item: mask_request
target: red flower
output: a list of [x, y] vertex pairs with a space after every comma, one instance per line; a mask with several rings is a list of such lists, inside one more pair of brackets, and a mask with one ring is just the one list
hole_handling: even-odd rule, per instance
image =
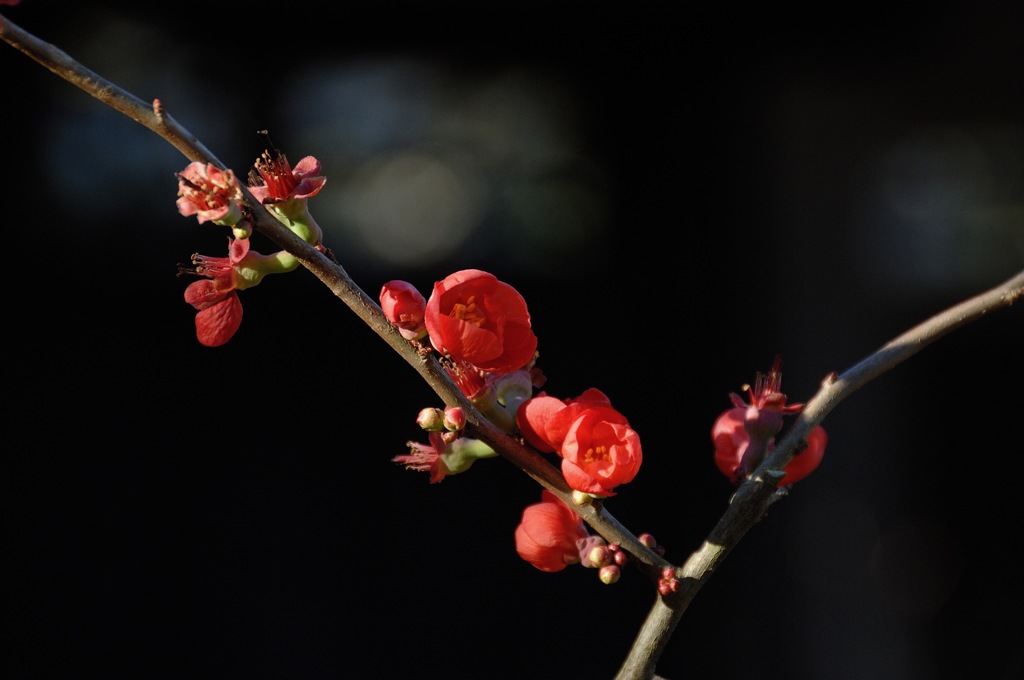
[[249, 173], [250, 190], [254, 197], [264, 205], [280, 203], [293, 199], [307, 199], [319, 193], [326, 181], [326, 177], [320, 175], [321, 165], [315, 157], [307, 156], [301, 159], [293, 169], [285, 155], [275, 148], [271, 151], [266, 151], [255, 161], [254, 170]]
[[179, 185], [177, 204], [180, 213], [184, 216], [196, 215], [199, 222], [213, 221], [219, 224], [234, 225], [241, 219], [242, 214], [239, 202], [242, 198], [240, 186], [231, 170], [222, 170], [211, 164], [192, 162], [178, 175]]
[[622, 414], [612, 407], [606, 395], [599, 390], [590, 388], [575, 399], [563, 401], [542, 393], [523, 403], [516, 413], [517, 426], [526, 441], [542, 452], [557, 452], [562, 458], [562, 473], [569, 485], [575, 490], [599, 496], [615, 496], [614, 488], [633, 479], [637, 473], [642, 462], [642, 449], [639, 437]]
[[[729, 395], [733, 406], [718, 417], [713, 425], [711, 434], [715, 449], [714, 460], [718, 469], [736, 484], [753, 472], [774, 446], [774, 439], [783, 427], [783, 416], [798, 413], [804, 404], [787, 404], [787, 396], [781, 392], [781, 360], [777, 357], [768, 375], [758, 373], [753, 389], [748, 385], [743, 388], [751, 395], [749, 405], [737, 394]], [[796, 454], [784, 468], [785, 475], [778, 483], [779, 487], [792, 484], [807, 476], [820, 464], [827, 441], [827, 433], [819, 424], [807, 436], [807, 447]]]
[[[715, 448], [714, 458], [716, 466], [726, 477], [735, 482], [741, 481], [745, 474], [743, 470], [743, 458], [749, 445], [750, 437], [745, 425], [746, 408], [737, 408], [728, 409], [717, 418], [712, 429], [712, 437]], [[807, 436], [808, 446], [796, 454], [784, 468], [785, 475], [778, 483], [779, 487], [793, 484], [810, 474], [821, 462], [828, 439], [826, 431], [821, 425], [816, 425]], [[774, 448], [774, 439], [770, 439], [767, 448], [769, 452]]]
[[546, 572], [556, 572], [581, 561], [577, 541], [588, 539], [589, 535], [582, 519], [553, 493], [545, 489], [541, 493], [542, 501], [527, 507], [523, 511], [521, 521], [515, 531], [515, 542], [517, 554], [536, 568]]
[[420, 292], [410, 283], [399, 280], [393, 280], [383, 284], [379, 297], [381, 307], [383, 312], [389, 321], [398, 328], [402, 336], [409, 340], [418, 340], [426, 335], [424, 316], [426, 301]]
[[642, 462], [642, 450], [638, 434], [631, 429], [626, 418], [611, 406], [586, 408], [574, 419], [561, 448], [563, 476], [573, 489], [598, 496], [615, 496], [614, 488], [633, 479], [637, 473]]
[[473, 269], [454, 272], [442, 281], [436, 282], [426, 307], [424, 320], [433, 348], [457, 362], [467, 362], [488, 373], [503, 374], [521, 369], [531, 361], [537, 348], [537, 339], [531, 328], [531, 322], [525, 301], [515, 289], [489, 273]]
[[242, 318], [242, 307], [237, 293], [238, 281], [236, 277], [235, 266], [245, 258], [249, 251], [249, 239], [234, 239], [229, 241], [229, 256], [225, 258], [193, 255], [193, 263], [198, 266], [187, 272], [207, 277], [189, 284], [184, 293], [185, 301], [198, 310], [195, 320], [198, 341], [203, 345], [213, 347], [225, 344], [239, 328]]

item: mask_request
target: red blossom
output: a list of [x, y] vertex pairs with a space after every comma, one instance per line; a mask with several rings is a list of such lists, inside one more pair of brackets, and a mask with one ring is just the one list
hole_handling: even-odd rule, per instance
[[[736, 408], [728, 409], [716, 419], [712, 429], [712, 438], [715, 448], [714, 457], [715, 463], [719, 470], [733, 482], [740, 482], [744, 475], [742, 461], [750, 441], [750, 435], [745, 426], [746, 408]], [[807, 436], [808, 446], [796, 454], [784, 468], [785, 476], [777, 483], [780, 487], [792, 484], [804, 478], [817, 468], [821, 462], [828, 439], [826, 431], [821, 425], [816, 425]], [[774, 448], [774, 440], [769, 440], [768, 451]]]
[[556, 572], [581, 561], [577, 541], [588, 539], [589, 535], [581, 517], [551, 492], [545, 489], [541, 492], [542, 501], [527, 507], [523, 511], [521, 521], [515, 531], [515, 542], [517, 554], [536, 568], [546, 572]]
[[579, 397], [563, 401], [542, 393], [521, 404], [516, 415], [517, 427], [527, 442], [542, 452], [557, 452], [562, 458], [562, 472], [570, 486], [575, 490], [599, 496], [615, 496], [614, 488], [633, 479], [637, 473], [642, 462], [642, 450], [639, 437], [622, 414], [612, 407], [607, 396], [599, 390], [592, 388], [583, 392]]
[[264, 152], [255, 162], [253, 171], [249, 174], [249, 189], [255, 198], [263, 205], [280, 203], [293, 199], [307, 199], [319, 193], [326, 181], [326, 177], [320, 175], [321, 165], [314, 156], [303, 157], [293, 169], [285, 155], [275, 148]]
[[424, 315], [426, 306], [426, 300], [418, 290], [410, 283], [399, 280], [393, 280], [384, 284], [380, 292], [379, 299], [382, 310], [387, 319], [396, 326], [403, 337], [409, 340], [418, 340], [425, 335]]
[[211, 257], [197, 254], [193, 256], [193, 263], [198, 266], [187, 272], [206, 277], [190, 284], [184, 292], [184, 300], [198, 310], [195, 320], [197, 338], [201, 344], [211, 347], [223, 345], [233, 336], [240, 326], [242, 318], [242, 307], [237, 292], [237, 281], [234, 267], [245, 258], [249, 251], [249, 239], [231, 239], [229, 243], [229, 257]]
[[563, 476], [572, 489], [599, 496], [615, 496], [613, 489], [621, 484], [630, 482], [636, 475], [642, 462], [642, 450], [639, 437], [622, 414], [610, 406], [585, 408], [573, 421], [561, 447]]
[[532, 330], [530, 317], [523, 297], [511, 286], [498, 280], [494, 275], [480, 270], [468, 269], [453, 273], [441, 281], [436, 282], [426, 307], [424, 320], [433, 348], [457, 362], [467, 362], [488, 373], [505, 374], [521, 369], [531, 361], [537, 348], [537, 339]]
[[[758, 373], [754, 387], [745, 386], [744, 390], [750, 395], [750, 403], [745, 402], [737, 393], [729, 396], [734, 407], [722, 413], [713, 424], [711, 435], [715, 447], [714, 456], [716, 467], [734, 483], [740, 482], [753, 471], [774, 447], [775, 436], [782, 430], [782, 416], [798, 413], [804, 404], [787, 404], [787, 397], [781, 390], [781, 359], [777, 357], [770, 372], [766, 375]], [[820, 465], [828, 437], [823, 427], [817, 424], [807, 436], [807, 447], [798, 452], [784, 468], [785, 476], [779, 481], [778, 486], [787, 486], [807, 476]]]
[[223, 170], [213, 165], [200, 162], [192, 162], [178, 175], [179, 181], [178, 199], [176, 203], [180, 213], [184, 216], [196, 215], [200, 224], [209, 221], [220, 221], [236, 223], [241, 217], [239, 202], [242, 198], [240, 186], [231, 170]]

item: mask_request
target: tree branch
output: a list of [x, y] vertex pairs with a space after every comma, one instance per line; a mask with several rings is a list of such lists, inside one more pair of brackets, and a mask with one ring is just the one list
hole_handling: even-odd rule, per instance
[[935, 315], [900, 335], [840, 375], [828, 375], [815, 397], [809, 400], [782, 440], [750, 478], [735, 492], [726, 511], [701, 547], [691, 555], [677, 573], [680, 589], [656, 602], [643, 625], [628, 656], [615, 680], [648, 680], [653, 677], [656, 662], [689, 604], [711, 575], [743, 537], [764, 515], [769, 505], [778, 498], [776, 484], [782, 476], [782, 469], [805, 442], [805, 436], [817, 425], [844, 399], [875, 378], [898, 365], [945, 335], [998, 309], [1009, 307], [1024, 294], [1024, 270], [999, 285]]
[[[762, 518], [769, 505], [779, 497], [776, 485], [782, 469], [804, 443], [807, 434], [850, 394], [945, 335], [1002, 307], [1007, 307], [1024, 294], [1024, 271], [1002, 284], [934, 316], [902, 334], [842, 374], [827, 376], [818, 393], [808, 402], [784, 438], [751, 477], [738, 488], [723, 515], [699, 549], [678, 569], [645, 546], [598, 503], [576, 509], [586, 522], [608, 540], [619, 544], [636, 558], [634, 564], [653, 581], [666, 566], [674, 569], [681, 586], [676, 592], [657, 598], [617, 676], [617, 680], [652, 680], [656, 664], [685, 611], [697, 593], [745, 534]], [[287, 229], [245, 190], [243, 199], [253, 216], [256, 229], [293, 255], [415, 369], [446, 405], [464, 408], [471, 433], [487, 442], [503, 457], [572, 506], [571, 492], [560, 472], [541, 455], [496, 427], [469, 402], [433, 356], [423, 356], [387, 321], [378, 304], [356, 285], [343, 268]], [[158, 134], [190, 160], [227, 167], [194, 136], [165, 112], [159, 99], [149, 105], [78, 63], [65, 53], [0, 16], [0, 38], [62, 78]]]
[[[486, 441], [502, 456], [575, 509], [587, 523], [609, 541], [617, 543], [636, 557], [635, 563], [652, 582], [664, 567], [672, 565], [644, 545], [598, 503], [591, 506], [575, 506], [570, 489], [559, 471], [539, 453], [509, 436], [484, 417], [453, 382], [434, 357], [425, 357], [391, 325], [377, 304], [353, 281], [344, 268], [301, 239], [278, 221], [243, 187], [243, 202], [252, 214], [255, 229], [293, 255], [413, 367], [447, 406], [460, 406], [466, 411], [468, 427], [473, 434]], [[58, 48], [33, 36], [5, 18], [0, 17], [0, 37], [54, 73], [165, 139], [189, 160], [211, 163], [222, 169], [227, 167], [193, 135], [165, 112], [163, 103], [156, 99], [151, 106], [87, 68]]]

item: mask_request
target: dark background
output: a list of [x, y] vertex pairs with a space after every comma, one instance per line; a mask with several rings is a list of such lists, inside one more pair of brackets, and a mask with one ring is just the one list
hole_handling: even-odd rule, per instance
[[[315, 154], [329, 181], [311, 206], [341, 264], [372, 297], [389, 278], [408, 279], [428, 295], [432, 282], [466, 266], [485, 269], [520, 289], [530, 306], [549, 393], [564, 398], [598, 386], [642, 436], [645, 466], [607, 507], [630, 529], [653, 532], [677, 564], [698, 547], [723, 511], [732, 489], [713, 467], [709, 430], [729, 396], [783, 354], [783, 389], [795, 402], [809, 399], [826, 373], [846, 370], [903, 330], [1014, 275], [1024, 264], [1024, 18], [1019, 3], [934, 3], [921, 8], [843, 3], [804, 9], [597, 8], [584, 3], [301, 9], [220, 6], [61, 6], [28, 0], [2, 13], [144, 100], [155, 98], [241, 176], [264, 147], [254, 131], [265, 128], [292, 161]], [[415, 413], [440, 402], [407, 365], [304, 269], [243, 292], [243, 327], [225, 348], [199, 347], [176, 267], [194, 252], [223, 256], [224, 231], [177, 214], [175, 174], [188, 162], [166, 142], [6, 46], [0, 50], [7, 275], [4, 561], [8, 567], [4, 654], [9, 677], [283, 677], [612, 678], [654, 597], [654, 588], [631, 569], [612, 587], [581, 567], [543, 574], [516, 557], [512, 535], [523, 507], [540, 499], [536, 484], [499, 459], [435, 484], [390, 462], [418, 432]], [[1024, 671], [1016, 475], [1020, 463], [1024, 318], [1018, 304], [957, 331], [857, 392], [824, 421], [831, 439], [822, 465], [750, 533], [691, 604], [659, 666], [666, 678], [900, 679], [1017, 678]]]

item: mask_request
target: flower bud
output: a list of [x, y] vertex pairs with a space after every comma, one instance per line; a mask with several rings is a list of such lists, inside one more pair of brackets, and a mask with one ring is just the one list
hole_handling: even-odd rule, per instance
[[428, 407], [421, 410], [418, 415], [416, 421], [421, 428], [427, 431], [439, 432], [445, 429], [445, 413], [441, 409], [434, 407]]
[[400, 280], [392, 280], [383, 285], [379, 295], [380, 306], [387, 319], [396, 327], [404, 338], [411, 341], [421, 339], [426, 336], [426, 328], [423, 321], [426, 302], [421, 293], [410, 283]]
[[253, 231], [253, 225], [251, 221], [247, 219], [243, 219], [232, 226], [232, 232], [235, 238], [240, 239], [246, 239], [250, 237]]
[[607, 584], [611, 584], [615, 583], [620, 579], [621, 573], [620, 567], [615, 565], [608, 565], [600, 569], [598, 575], [602, 583]]
[[601, 567], [607, 566], [610, 561], [610, 554], [606, 546], [595, 546], [590, 552], [588, 556], [589, 560], [596, 566]]
[[465, 427], [467, 420], [464, 409], [460, 407], [448, 407], [443, 413], [443, 426], [450, 431], [461, 431]]
[[599, 568], [611, 564], [611, 553], [607, 548], [605, 540], [601, 536], [590, 535], [586, 537], [579, 539], [576, 543], [582, 565], [589, 568]]

